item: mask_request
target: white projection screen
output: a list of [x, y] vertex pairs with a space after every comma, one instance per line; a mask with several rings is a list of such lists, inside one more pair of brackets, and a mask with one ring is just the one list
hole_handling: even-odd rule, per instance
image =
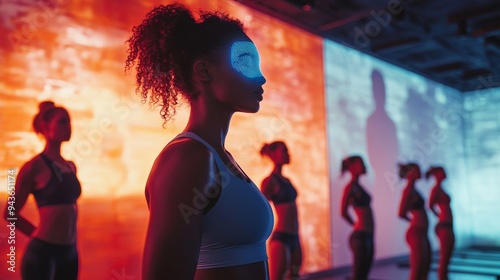
[[[470, 234], [469, 229], [470, 217], [463, 206], [468, 204], [468, 193], [464, 168], [464, 158], [462, 94], [454, 89], [441, 85], [417, 75], [331, 41], [324, 41], [325, 90], [327, 114], [331, 193], [333, 261], [335, 267], [349, 265], [352, 257], [348, 244], [348, 238], [352, 228], [341, 218], [340, 211], [341, 196], [343, 188], [350, 178], [348, 174], [340, 177], [341, 160], [347, 156], [357, 154], [362, 156], [367, 166], [367, 174], [361, 178], [361, 182], [372, 196], [372, 205], [375, 221], [375, 258], [380, 259], [403, 255], [409, 252], [404, 238], [408, 223], [398, 218], [398, 210], [404, 182], [397, 177], [397, 162], [417, 162], [424, 172], [431, 165], [443, 165], [449, 175], [443, 186], [451, 196], [457, 236], [457, 246], [466, 241]], [[433, 181], [423, 179], [417, 182], [417, 189], [427, 200]], [[429, 234], [434, 250], [438, 249], [433, 230], [436, 220], [429, 210], [430, 226]]]

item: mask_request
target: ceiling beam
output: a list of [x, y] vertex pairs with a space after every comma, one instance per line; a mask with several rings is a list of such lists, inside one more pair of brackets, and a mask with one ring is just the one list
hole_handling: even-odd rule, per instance
[[477, 37], [483, 36], [487, 34], [498, 32], [500, 35], [500, 22], [495, 22], [497, 23], [487, 25], [480, 28], [476, 29], [471, 32], [471, 35]]
[[361, 19], [369, 17], [371, 14], [368, 10], [364, 12], [358, 13], [342, 19], [336, 20], [332, 22], [323, 25], [318, 28], [322, 31], [326, 31], [340, 27], [350, 23], [355, 22]]
[[498, 13], [500, 10], [500, 2], [497, 2], [490, 5], [486, 5], [481, 7], [471, 8], [465, 8], [461, 10], [453, 12], [448, 15], [448, 21], [451, 22], [458, 22], [464, 20], [466, 20], [471, 18], [483, 16], [495, 13]]
[[465, 70], [462, 75], [461, 78], [467, 80], [476, 78], [480, 76], [484, 76], [491, 75], [491, 71], [489, 69], [481, 68], [477, 68], [479, 69], [475, 69]]
[[383, 42], [378, 42], [372, 45], [371, 50], [375, 52], [379, 52], [394, 51], [409, 48], [421, 43], [422, 43], [422, 39], [417, 37], [406, 37], [408, 38], [403, 38], [395, 40]]
[[439, 73], [453, 71], [459, 70], [463, 70], [464, 69], [466, 65], [461, 61], [457, 61], [453, 62], [444, 64], [437, 65], [427, 68], [426, 71], [439, 72]]

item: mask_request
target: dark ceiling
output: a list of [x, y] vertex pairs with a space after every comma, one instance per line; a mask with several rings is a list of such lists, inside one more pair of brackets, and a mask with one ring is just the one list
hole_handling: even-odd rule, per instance
[[276, 18], [320, 36], [345, 45], [443, 84], [464, 92], [493, 87], [500, 87], [500, 1], [488, 0], [317, 0], [237, 0], [238, 2]]

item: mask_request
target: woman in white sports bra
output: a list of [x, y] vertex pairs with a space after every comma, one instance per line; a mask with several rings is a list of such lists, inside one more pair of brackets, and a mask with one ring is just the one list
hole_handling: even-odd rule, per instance
[[222, 279], [255, 280], [269, 280], [267, 262], [266, 243], [273, 226], [272, 210], [267, 200], [239, 166], [224, 145], [232, 115], [236, 112], [256, 113], [263, 98], [263, 85], [266, 81], [260, 70], [260, 58], [256, 47], [246, 34], [240, 21], [218, 12], [201, 12], [197, 18], [184, 6], [179, 4], [160, 5], [150, 11], [139, 26], [134, 27], [128, 43], [127, 71], [136, 66], [137, 89], [144, 101], [149, 100], [151, 104], [161, 106], [161, 115], [165, 122], [173, 116], [179, 98], [185, 98], [190, 106], [190, 117], [184, 131], [166, 145], [154, 162], [146, 186], [145, 194], [150, 213], [143, 257], [142, 280], [173, 279], [180, 280], [189, 279], [218, 280]]

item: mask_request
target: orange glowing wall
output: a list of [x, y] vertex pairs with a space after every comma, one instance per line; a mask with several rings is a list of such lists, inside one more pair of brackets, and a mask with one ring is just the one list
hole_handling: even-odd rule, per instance
[[[144, 185], [154, 158], [168, 141], [183, 129], [187, 119], [187, 106], [179, 110], [174, 122], [162, 127], [162, 121], [157, 110], [149, 110], [134, 93], [134, 76], [124, 74], [125, 42], [133, 26], [138, 24], [151, 8], [166, 1], [116, 1], [46, 0], [34, 1], [30, 4], [1, 3], [0, 32], [6, 35], [7, 40], [0, 40], [1, 75], [0, 86], [0, 143], [1, 187], [6, 185], [8, 169], [17, 167], [43, 149], [43, 141], [32, 132], [31, 122], [40, 101], [50, 99], [69, 110], [72, 118], [73, 132], [72, 139], [63, 146], [63, 155], [76, 163], [83, 190], [79, 203], [79, 221], [80, 279], [123, 279], [127, 276], [134, 276], [139, 280], [143, 245], [148, 215], [144, 197]], [[237, 114], [233, 117], [226, 146], [257, 185], [271, 172], [271, 162], [261, 158], [258, 152], [263, 143], [283, 139], [288, 145], [291, 155], [291, 163], [284, 171], [298, 189], [299, 218], [304, 255], [303, 274], [331, 268], [330, 216], [322, 55], [322, 40], [272, 18], [254, 11], [234, 1], [187, 0], [182, 2], [193, 8], [225, 11], [244, 22], [250, 36], [259, 48], [262, 61], [262, 70], [267, 79], [261, 110], [255, 114]], [[6, 229], [3, 225], [0, 229], [0, 279], [19, 279], [19, 273], [7, 272], [6, 263], [8, 250]], [[20, 265], [27, 238], [17, 232], [16, 239], [17, 270]], [[31, 198], [22, 213], [36, 224], [38, 219], [35, 204]], [[0, 194], [2, 212], [6, 201], [6, 189], [1, 189]]]

